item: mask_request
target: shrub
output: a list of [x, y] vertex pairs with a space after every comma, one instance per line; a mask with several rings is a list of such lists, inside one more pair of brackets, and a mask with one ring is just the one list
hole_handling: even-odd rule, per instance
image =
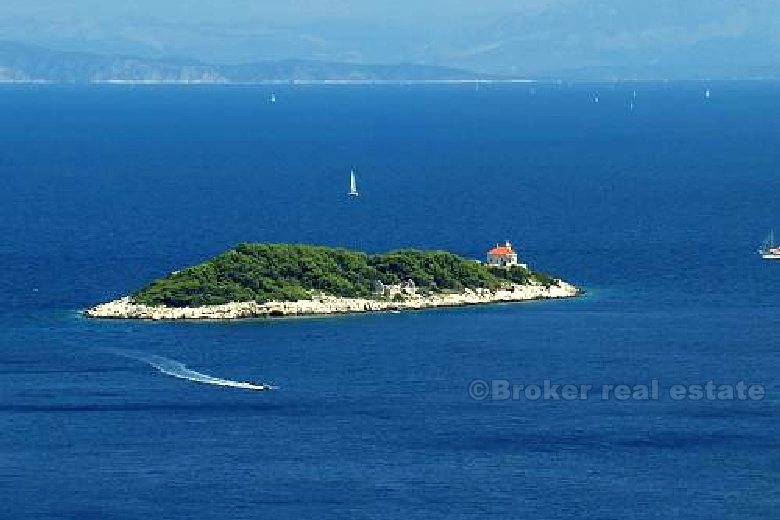
[[220, 304], [235, 301], [255, 301], [263, 303], [274, 300], [286, 301], [308, 299], [313, 291], [346, 297], [372, 297], [373, 281], [378, 280], [386, 284], [395, 284], [412, 279], [420, 293], [461, 291], [465, 288], [484, 288], [495, 289], [511, 283], [528, 283], [532, 278], [545, 285], [551, 285], [555, 281], [550, 275], [534, 273], [520, 267], [505, 269], [490, 267], [445, 251], [400, 250], [374, 255], [344, 249], [316, 246], [285, 244], [251, 244], [245, 243], [202, 263], [153, 282], [133, 295], [136, 301], [150, 305], [164, 305], [182, 307]]

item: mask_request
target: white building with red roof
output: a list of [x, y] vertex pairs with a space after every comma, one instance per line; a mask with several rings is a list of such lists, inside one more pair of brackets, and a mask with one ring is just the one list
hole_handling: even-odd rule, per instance
[[510, 242], [506, 241], [503, 245], [498, 244], [493, 248], [487, 252], [487, 264], [493, 266], [504, 267], [515, 266], [519, 266], [517, 253]]

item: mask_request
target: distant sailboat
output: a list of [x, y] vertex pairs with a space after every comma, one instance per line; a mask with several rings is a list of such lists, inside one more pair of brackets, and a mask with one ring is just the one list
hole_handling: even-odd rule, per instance
[[354, 169], [352, 169], [350, 175], [350, 190], [348, 194], [350, 196], [358, 196], [359, 194], [357, 190], [356, 179]]
[[269, 100], [271, 104], [276, 102], [276, 98], [275, 93], [272, 93]]
[[705, 91], [705, 97], [706, 99], [710, 99], [711, 95], [711, 92], [709, 88], [708, 87]]
[[761, 247], [758, 251], [762, 258], [776, 260], [780, 259], [780, 248], [775, 244], [774, 233], [775, 232], [771, 231], [767, 237]]
[[599, 97], [600, 96], [596, 95], [594, 97], [594, 103], [598, 104], [599, 102]]

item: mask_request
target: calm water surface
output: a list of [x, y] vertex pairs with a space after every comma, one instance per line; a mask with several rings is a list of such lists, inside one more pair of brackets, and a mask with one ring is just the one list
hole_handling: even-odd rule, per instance
[[[770, 227], [780, 227], [780, 87], [773, 83], [712, 84], [709, 102], [700, 84], [539, 86], [533, 95], [528, 87], [403, 87], [277, 88], [277, 104], [268, 104], [269, 90], [260, 88], [99, 88], [7, 87], [0, 89], [0, 299], [0, 517], [36, 519], [409, 518], [775, 519], [778, 507], [780, 266], [761, 261], [754, 252]], [[408, 246], [446, 249], [479, 258], [494, 241], [516, 241], [525, 260], [589, 289], [580, 300], [336, 318], [193, 324], [86, 321], [77, 310], [132, 291], [147, 281], [247, 240], [314, 243], [381, 251]], [[467, 393], [473, 379], [505, 379], [517, 384], [642, 384], [659, 379], [662, 397], [649, 401], [601, 400], [595, 391], [587, 401], [475, 401]], [[142, 361], [117, 355], [115, 348], [165, 356], [209, 375], [279, 384], [277, 392], [256, 392], [198, 384], [164, 375]], [[761, 401], [671, 401], [668, 386], [708, 382], [762, 384], [767, 396]], [[357, 167], [361, 197], [347, 199], [349, 168]], [[629, 110], [632, 89], [637, 89], [636, 109]]]

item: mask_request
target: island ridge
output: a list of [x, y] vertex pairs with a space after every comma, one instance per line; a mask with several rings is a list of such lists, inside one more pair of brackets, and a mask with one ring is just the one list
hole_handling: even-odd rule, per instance
[[[88, 309], [84, 315], [95, 318], [159, 319], [230, 319], [275, 316], [326, 314], [415, 309], [578, 296], [580, 289], [544, 273], [532, 271], [524, 264], [517, 263], [517, 256], [508, 242], [489, 251], [487, 264], [444, 251], [427, 251], [408, 249], [373, 255], [341, 248], [293, 244], [242, 244], [205, 262], [171, 274], [155, 281], [131, 295]], [[506, 258], [496, 256], [496, 251], [504, 251]]]

